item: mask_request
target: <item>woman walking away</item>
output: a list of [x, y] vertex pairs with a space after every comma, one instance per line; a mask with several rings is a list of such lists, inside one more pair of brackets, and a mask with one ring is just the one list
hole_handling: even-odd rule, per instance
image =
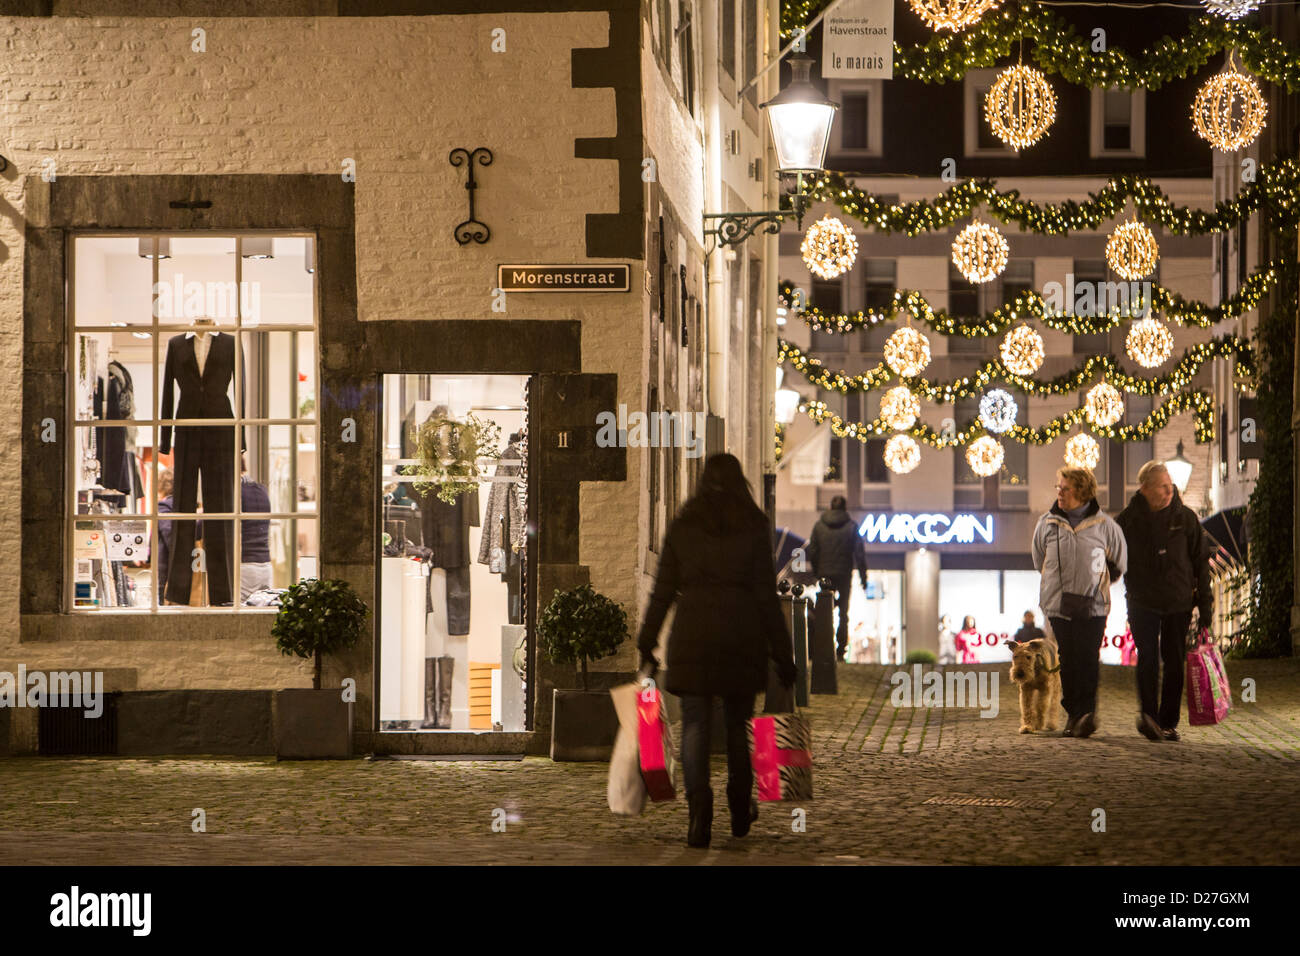
[[713, 697], [722, 698], [727, 744], [728, 796], [733, 836], [745, 836], [757, 815], [757, 804], [751, 797], [753, 778], [748, 749], [747, 727], [756, 694], [767, 687], [769, 658], [775, 662], [780, 680], [789, 687], [795, 680], [792, 642], [777, 597], [770, 528], [763, 512], [756, 506], [738, 460], [727, 453], [708, 457], [697, 492], [683, 507], [666, 532], [656, 581], [638, 639], [642, 677], [654, 673], [657, 639], [669, 607], [676, 601], [676, 611], [667, 647], [665, 690], [681, 697], [683, 716], [682, 760], [689, 813], [688, 846], [705, 848], [710, 844], [713, 803], [709, 762]]
[[1088, 737], [1097, 729], [1096, 702], [1099, 673], [1099, 653], [1110, 604], [1110, 585], [1127, 571], [1126, 539], [1116, 523], [1099, 508], [1095, 478], [1087, 468], [1064, 468], [1057, 471], [1056, 503], [1037, 523], [1032, 544], [1033, 562], [1040, 575], [1040, 605], [1050, 622], [1059, 647], [1063, 704], [1069, 718], [1062, 736]]

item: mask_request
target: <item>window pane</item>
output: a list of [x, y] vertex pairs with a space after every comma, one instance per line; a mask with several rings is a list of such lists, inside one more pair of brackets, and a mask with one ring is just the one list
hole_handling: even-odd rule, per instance
[[79, 237], [74, 240], [74, 266], [72, 298], [74, 309], [74, 320], [77, 325], [95, 325], [150, 324], [152, 320], [152, 293], [153, 271], [151, 255], [155, 253], [155, 238]]
[[232, 237], [174, 237], [169, 238], [170, 258], [160, 259], [156, 308], [162, 324], [188, 325], [198, 318], [210, 318], [219, 326], [235, 324], [239, 309], [239, 292], [236, 282], [236, 240]]
[[837, 117], [841, 123], [841, 146], [845, 149], [859, 149], [864, 150], [868, 148], [868, 118], [869, 98], [867, 94], [845, 94]]
[[890, 474], [888, 467], [884, 463], [883, 455], [888, 439], [884, 438], [872, 438], [867, 441], [864, 447], [865, 475], [865, 482], [875, 484], [888, 483]]
[[[970, 282], [949, 262], [948, 312], [956, 317], [974, 317], [980, 315], [980, 288]], [[988, 339], [984, 337], [968, 337], [958, 334], [947, 337], [950, 354], [972, 354], [979, 355], [985, 352]]]
[[[953, 457], [954, 480], [955, 484], [974, 485], [982, 484], [984, 479], [974, 474], [965, 458], [965, 445], [953, 449], [949, 452]], [[961, 429], [979, 415], [978, 400], [971, 399], [958, 401], [954, 404], [952, 414], [957, 429]]]
[[734, 77], [736, 60], [736, 0], [721, 0], [720, 29], [721, 35], [719, 40], [721, 61], [724, 69]]
[[973, 106], [977, 131], [977, 146], [981, 149], [1007, 149], [1006, 145], [994, 135], [990, 126], [984, 115], [985, 100], [992, 84], [990, 82], [976, 86]]
[[76, 519], [73, 529], [73, 608], [149, 608], [152, 594], [151, 545], [152, 524], [144, 518], [97, 517]]
[[262, 258], [257, 254], [266, 247], [259, 247], [245, 237], [243, 244], [241, 304], [242, 321], [246, 325], [271, 324], [299, 324], [309, 326], [314, 324], [314, 278], [315, 260], [315, 237], [288, 236], [271, 238], [270, 258]]

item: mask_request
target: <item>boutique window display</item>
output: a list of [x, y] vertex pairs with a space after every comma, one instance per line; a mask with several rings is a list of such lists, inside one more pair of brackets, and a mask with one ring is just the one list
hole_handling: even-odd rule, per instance
[[312, 240], [309, 236], [79, 235], [69, 241], [70, 380], [72, 500], [69, 507], [69, 609], [79, 611], [133, 610], [173, 613], [202, 608], [274, 610], [283, 588], [317, 571], [315, 384], [317, 380], [316, 294]]
[[380, 727], [387, 731], [488, 730], [525, 730], [525, 622], [523, 592], [527, 539], [527, 377], [507, 375], [386, 375], [383, 382], [383, 460], [381, 481], [380, 574]]

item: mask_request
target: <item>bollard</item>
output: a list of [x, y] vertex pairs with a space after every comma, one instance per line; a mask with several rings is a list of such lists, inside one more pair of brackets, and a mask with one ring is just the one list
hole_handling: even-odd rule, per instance
[[827, 579], [822, 579], [813, 610], [811, 626], [809, 630], [809, 655], [811, 659], [810, 690], [812, 694], [837, 694], [836, 652], [834, 623], [835, 597], [831, 582]]

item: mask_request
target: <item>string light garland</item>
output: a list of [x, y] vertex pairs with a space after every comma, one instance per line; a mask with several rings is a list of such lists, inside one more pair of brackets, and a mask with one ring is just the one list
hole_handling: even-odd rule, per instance
[[968, 446], [966, 452], [966, 460], [973, 473], [981, 477], [988, 477], [997, 473], [1001, 468], [1005, 454], [1003, 446], [995, 439], [987, 435], [977, 439]]
[[1254, 12], [1260, 6], [1260, 0], [1201, 0], [1208, 13], [1227, 19], [1234, 20], [1242, 18]]
[[1096, 440], [1084, 433], [1080, 433], [1073, 436], [1066, 442], [1064, 460], [1069, 467], [1092, 470], [1097, 466], [1100, 460], [1100, 447]]
[[1140, 280], [1151, 274], [1155, 269], [1159, 254], [1159, 248], [1153, 232], [1140, 222], [1134, 220], [1119, 225], [1110, 236], [1105, 247], [1106, 260], [1111, 269], [1124, 278], [1130, 280]]
[[1248, 146], [1257, 138], [1264, 127], [1268, 109], [1260, 89], [1252, 78], [1230, 67], [1210, 78], [1198, 92], [1192, 108], [1192, 117], [1196, 133], [1220, 151], [1231, 152]]
[[827, 216], [810, 225], [800, 247], [803, 260], [810, 271], [823, 279], [833, 279], [850, 270], [855, 263], [858, 250], [858, 243], [852, 231], [840, 220], [831, 216]]
[[1003, 389], [995, 389], [988, 392], [979, 402], [980, 420], [986, 429], [995, 434], [1003, 434], [1015, 425], [1018, 412], [1017, 403], [1010, 393]]
[[1036, 331], [1025, 323], [1009, 331], [1000, 345], [1000, 353], [1003, 365], [1014, 375], [1031, 375], [1041, 367], [1045, 354], [1043, 339]]
[[911, 8], [930, 28], [936, 31], [942, 30], [959, 31], [977, 22], [984, 14], [997, 5], [998, 0], [909, 0]]
[[1146, 318], [1133, 323], [1126, 337], [1125, 344], [1127, 355], [1144, 368], [1154, 368], [1160, 366], [1171, 356], [1174, 343], [1174, 337], [1171, 331], [1155, 318]]
[[908, 326], [896, 330], [889, 336], [884, 348], [884, 361], [894, 373], [904, 378], [910, 378], [920, 374], [930, 362], [931, 354], [928, 339], [920, 332]]
[[1034, 68], [1022, 64], [1003, 70], [985, 96], [985, 118], [992, 132], [998, 139], [1017, 150], [1033, 145], [1043, 137], [1054, 121], [1056, 113], [1056, 97], [1046, 77]]
[[893, 428], [901, 431], [913, 427], [921, 411], [920, 401], [906, 386], [897, 386], [888, 390], [881, 399], [880, 418], [886, 422]]
[[1008, 262], [1009, 248], [1007, 241], [995, 227], [981, 222], [975, 222], [963, 229], [953, 242], [951, 253], [952, 262], [969, 282], [979, 284], [991, 281], [1003, 272]]
[[919, 444], [908, 435], [898, 434], [891, 437], [886, 443], [883, 453], [883, 458], [886, 465], [893, 472], [899, 474], [907, 474], [914, 470], [920, 462], [921, 454]]
[[1087, 392], [1085, 406], [1089, 422], [1095, 426], [1106, 427], [1114, 425], [1123, 417], [1124, 403], [1121, 393], [1107, 382], [1100, 382]]

